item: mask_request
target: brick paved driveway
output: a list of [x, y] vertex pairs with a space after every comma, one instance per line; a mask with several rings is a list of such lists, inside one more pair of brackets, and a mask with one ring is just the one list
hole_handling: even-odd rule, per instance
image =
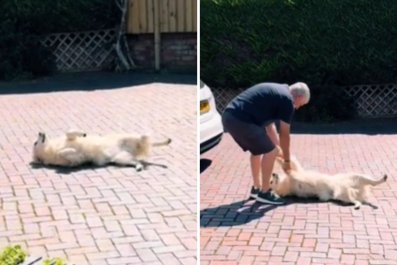
[[200, 163], [201, 171], [206, 168], [201, 174], [201, 235], [200, 239], [201, 249], [201, 265], [229, 264], [305, 264], [397, 264], [397, 128], [395, 122], [388, 125], [395, 128], [384, 133], [376, 134], [377, 127], [373, 127], [370, 134], [354, 130], [344, 134], [324, 131], [320, 133], [303, 132], [292, 136], [292, 151], [306, 167], [331, 173], [347, 171], [357, 171], [378, 176], [387, 172], [390, 180], [374, 189], [371, 202], [379, 208], [375, 209], [364, 205], [361, 210], [355, 210], [349, 206], [344, 206], [333, 203], [321, 203], [317, 201], [291, 200], [287, 206], [278, 207], [256, 204], [246, 200], [251, 183], [248, 154], [242, 152], [227, 133], [218, 147], [202, 155]]
[[[0, 250], [9, 244], [21, 244], [33, 256], [62, 257], [74, 264], [196, 264], [196, 204], [196, 167], [196, 85], [144, 82], [135, 86], [107, 89], [95, 90], [95, 84], [87, 91], [79, 91], [87, 84], [101, 83], [101, 77], [90, 74], [73, 80], [71, 88], [77, 91], [10, 94], [0, 95]], [[49, 137], [61, 134], [69, 128], [80, 128], [89, 133], [107, 133], [117, 131], [149, 132], [157, 138], [170, 137], [174, 140], [170, 146], [156, 149], [151, 161], [168, 165], [168, 169], [150, 167], [145, 171], [137, 173], [134, 168], [107, 167], [103, 168], [85, 168], [73, 171], [64, 171], [51, 168], [33, 168], [28, 164], [31, 160], [31, 148], [38, 131], [46, 131]], [[34, 89], [41, 89], [40, 84], [35, 82]], [[50, 81], [56, 87], [56, 81]]]

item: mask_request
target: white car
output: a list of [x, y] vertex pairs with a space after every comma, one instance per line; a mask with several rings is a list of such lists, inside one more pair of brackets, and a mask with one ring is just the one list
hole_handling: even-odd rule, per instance
[[217, 145], [221, 140], [223, 133], [223, 127], [220, 115], [216, 108], [216, 103], [212, 92], [210, 88], [200, 80], [200, 154], [205, 152]]

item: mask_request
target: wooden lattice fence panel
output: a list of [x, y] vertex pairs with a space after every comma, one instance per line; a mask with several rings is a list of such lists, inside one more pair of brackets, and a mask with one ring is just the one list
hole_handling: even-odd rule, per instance
[[43, 45], [51, 49], [56, 59], [56, 66], [58, 71], [64, 71], [69, 72], [98, 70], [110, 68], [114, 62], [115, 56], [113, 45], [115, 44], [116, 32], [114, 29], [108, 29], [105, 30], [65, 33], [58, 33], [47, 35], [42, 41]]
[[397, 116], [397, 84], [388, 84], [384, 85], [359, 85], [345, 88], [346, 93], [354, 99], [357, 109], [359, 116], [364, 117], [386, 117]]
[[216, 102], [217, 110], [221, 113], [223, 112], [229, 102], [236, 96], [244, 90], [245, 89], [232, 89], [234, 90], [228, 89], [221, 89], [217, 88], [219, 89], [213, 89], [212, 91], [216, 100]]
[[[357, 108], [358, 116], [372, 118], [381, 117], [397, 117], [397, 84], [387, 84], [385, 85], [358, 85], [345, 88], [346, 95], [350, 96], [353, 98]], [[235, 90], [216, 88], [218, 89], [213, 89], [214, 97], [215, 97], [218, 111], [222, 113], [227, 105], [233, 98], [245, 89], [235, 89]]]

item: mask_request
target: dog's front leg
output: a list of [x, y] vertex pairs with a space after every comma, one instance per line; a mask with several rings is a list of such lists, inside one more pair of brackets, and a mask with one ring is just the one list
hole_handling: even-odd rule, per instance
[[84, 159], [84, 156], [75, 149], [73, 148], [64, 148], [58, 152], [59, 156], [69, 162], [69, 166], [74, 166], [78, 165], [82, 163]]
[[77, 138], [78, 137], [86, 137], [87, 134], [84, 132], [77, 130], [69, 130], [66, 134], [67, 140], [73, 140]]

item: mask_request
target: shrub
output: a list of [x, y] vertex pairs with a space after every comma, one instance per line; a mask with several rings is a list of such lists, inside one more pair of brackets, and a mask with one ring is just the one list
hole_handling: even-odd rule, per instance
[[347, 85], [367, 83], [388, 83], [397, 81], [397, 25], [395, 18], [397, 7], [394, 0], [359, 0], [355, 1], [345, 0], [333, 1], [326, 0], [201, 0], [201, 69], [202, 79], [212, 87], [246, 87], [265, 80], [292, 83], [296, 81], [304, 81], [312, 85]]
[[80, 31], [115, 27], [119, 21], [119, 13], [114, 0], [43, 0], [39, 1], [33, 0], [2, 0], [0, 3], [0, 21], [3, 21], [0, 25], [0, 79], [16, 79], [32, 77], [49, 74], [54, 67], [55, 63], [50, 51], [39, 43], [40, 36], [56, 32], [63, 32]]
[[61, 258], [48, 258], [44, 260], [43, 261], [43, 265], [66, 265], [66, 262]]
[[4, 249], [0, 254], [0, 264], [3, 265], [17, 265], [21, 263], [25, 260], [27, 254], [24, 250], [23, 251], [19, 245], [14, 245], [16, 246], [9, 246]]
[[338, 87], [334, 86], [325, 85], [323, 86], [311, 86], [311, 98], [309, 104], [306, 105], [298, 110], [294, 115], [294, 119], [298, 121], [309, 122], [330, 122], [346, 120], [352, 119], [357, 117], [357, 111], [354, 102], [353, 98], [346, 95], [342, 87]]
[[296, 113], [301, 120], [336, 120], [352, 118], [356, 113], [352, 100], [342, 93], [340, 87], [359, 84], [392, 83], [397, 82], [397, 25], [395, 17], [397, 6], [393, 0], [359, 0], [353, 1], [345, 0], [201, 0], [201, 42], [200, 47], [201, 59], [201, 79], [212, 87], [243, 88], [262, 82], [276, 82], [292, 84], [298, 81], [306, 82], [312, 90], [313, 101]]

